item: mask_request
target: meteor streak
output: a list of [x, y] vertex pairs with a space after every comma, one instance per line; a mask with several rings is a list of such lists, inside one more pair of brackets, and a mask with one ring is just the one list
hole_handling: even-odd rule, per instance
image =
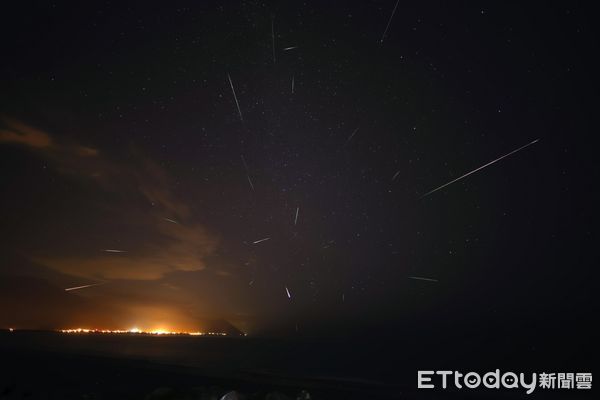
[[380, 38], [380, 43], [383, 43], [385, 37], [389, 28], [393, 17], [396, 11], [397, 7], [399, 3], [399, 0], [397, 0], [397, 1], [390, 17], [381, 39]]
[[538, 139], [535, 140], [516, 149], [478, 168], [459, 177], [447, 183], [428, 192], [421, 196], [421, 199], [431, 194], [464, 178], [470, 175], [503, 159], [529, 146], [534, 144], [540, 140]]
[[439, 281], [436, 279], [421, 277], [413, 276], [409, 276], [410, 279], [426, 281], [437, 282]]
[[100, 282], [102, 283], [98, 283], [86, 285], [74, 287], [64, 289], [65, 291], [69, 291], [82, 289], [95, 286], [106, 284], [108, 282]]
[[352, 139], [357, 132], [358, 132], [359, 128], [358, 126], [347, 139], [345, 143], [343, 144], [346, 145], [352, 140]]
[[275, 50], [275, 44], [274, 25], [274, 19], [272, 18], [271, 30], [272, 36], [272, 47], [273, 57], [273, 61], [274, 65], [276, 63]]
[[228, 78], [232, 91], [234, 98], [238, 111], [241, 121], [242, 122], [243, 122], [243, 118], [241, 110], [239, 104], [234, 88], [232, 81], [229, 74], [228, 73]]

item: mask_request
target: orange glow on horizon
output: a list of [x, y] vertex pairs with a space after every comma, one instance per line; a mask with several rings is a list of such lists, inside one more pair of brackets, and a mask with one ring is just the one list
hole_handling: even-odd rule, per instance
[[224, 332], [195, 332], [175, 331], [171, 331], [164, 329], [156, 329], [147, 331], [134, 327], [128, 330], [119, 330], [97, 329], [80, 328], [68, 329], [61, 329], [57, 332], [72, 334], [84, 334], [88, 333], [97, 334], [128, 334], [151, 335], [161, 336], [164, 335], [173, 335], [196, 336], [227, 336], [228, 334]]

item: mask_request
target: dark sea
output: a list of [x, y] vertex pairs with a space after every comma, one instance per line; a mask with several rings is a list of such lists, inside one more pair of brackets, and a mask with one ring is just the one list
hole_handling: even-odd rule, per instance
[[0, 393], [8, 388], [7, 393], [19, 393], [16, 398], [28, 393], [33, 396], [42, 392], [42, 398], [144, 398], [158, 388], [175, 388], [186, 393], [195, 388], [218, 386], [217, 391], [239, 390], [243, 393], [287, 393], [291, 399], [303, 390], [346, 398], [361, 394], [388, 391], [398, 385], [386, 383], [385, 372], [372, 362], [380, 356], [369, 349], [335, 340], [321, 341], [306, 339], [298, 340], [240, 337], [211, 337], [127, 334], [71, 334], [43, 331], [1, 331], [0, 336], [0, 349], [3, 370], [0, 381]]
[[[243, 399], [308, 399], [300, 393], [309, 394], [312, 399], [493, 398], [522, 398], [523, 392], [434, 391], [416, 390], [417, 370], [461, 369], [486, 371], [496, 369], [525, 371], [541, 368], [565, 368], [564, 361], [552, 364], [553, 354], [529, 348], [529, 344], [520, 344], [508, 340], [496, 343], [493, 352], [485, 344], [454, 339], [435, 342], [436, 332], [413, 342], [382, 336], [380, 340], [355, 338], [351, 339], [322, 339], [296, 338], [290, 339], [238, 337], [157, 336], [133, 334], [71, 334], [43, 331], [0, 331], [0, 399], [22, 398], [35, 399], [221, 399], [228, 391], [237, 390]], [[560, 398], [561, 392], [547, 392], [543, 398]], [[574, 367], [584, 368], [583, 364], [573, 363]], [[535, 364], [527, 364], [526, 359], [535, 360]]]

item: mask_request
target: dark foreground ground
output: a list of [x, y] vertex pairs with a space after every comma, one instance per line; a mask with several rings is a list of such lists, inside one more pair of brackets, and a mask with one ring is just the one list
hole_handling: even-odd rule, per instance
[[260, 374], [244, 376], [212, 376], [197, 369], [168, 365], [137, 360], [41, 353], [6, 352], [3, 356], [3, 367], [7, 367], [2, 376], [0, 390], [0, 398], [7, 399], [220, 399], [227, 393], [234, 390], [238, 392], [241, 398], [252, 399], [268, 399], [325, 398], [329, 399], [382, 398], [387, 390], [370, 385], [350, 382], [325, 382], [288, 379], [284, 377], [264, 376]]
[[[380, 343], [361, 347], [350, 343], [303, 341], [292, 342], [261, 339], [233, 338], [144, 337], [104, 335], [67, 335], [48, 332], [0, 332], [0, 399], [211, 399], [219, 400], [229, 391], [236, 391], [241, 399], [279, 400], [292, 399], [386, 399], [553, 398], [593, 398], [591, 391], [536, 391], [530, 396], [521, 391], [440, 391], [416, 390], [416, 369], [437, 369], [449, 364], [461, 368], [466, 359], [454, 358], [456, 354], [464, 354], [467, 361], [473, 353], [457, 351], [431, 357], [417, 349], [407, 350], [405, 358], [391, 349], [387, 355], [384, 350], [390, 346]], [[550, 369], [560, 372], [570, 364], [584, 367], [580, 362], [551, 364], [552, 354], [540, 361]], [[492, 363], [505, 370], [516, 362], [506, 352], [505, 363], [498, 364], [503, 356], [499, 353], [493, 357]], [[421, 353], [424, 359], [421, 366], [417, 359]], [[481, 370], [491, 369], [482, 365]]]

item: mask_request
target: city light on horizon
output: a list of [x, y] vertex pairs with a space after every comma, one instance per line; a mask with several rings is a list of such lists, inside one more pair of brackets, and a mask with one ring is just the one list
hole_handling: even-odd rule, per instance
[[[134, 327], [127, 330], [92, 329], [85, 328], [60, 329], [56, 332], [72, 334], [85, 334], [89, 333], [94, 334], [135, 334], [144, 335], [167, 336], [173, 336], [177, 335], [184, 336], [227, 336], [227, 332], [221, 332], [183, 331], [172, 331], [164, 329], [144, 330]], [[243, 336], [247, 336], [244, 332]]]

